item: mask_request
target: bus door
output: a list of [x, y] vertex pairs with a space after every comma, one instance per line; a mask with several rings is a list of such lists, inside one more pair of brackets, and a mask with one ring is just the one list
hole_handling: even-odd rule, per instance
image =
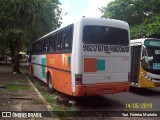
[[142, 45], [135, 44], [137, 45], [134, 44], [132, 45], [131, 46], [131, 80], [130, 78], [131, 85], [135, 85], [138, 86], [139, 76], [140, 72], [139, 74], [140, 68], [141, 54]]

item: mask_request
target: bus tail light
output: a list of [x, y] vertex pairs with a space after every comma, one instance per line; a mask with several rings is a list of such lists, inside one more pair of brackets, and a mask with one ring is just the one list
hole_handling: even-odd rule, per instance
[[76, 74], [75, 77], [75, 81], [76, 85], [81, 85], [82, 83], [82, 74]]

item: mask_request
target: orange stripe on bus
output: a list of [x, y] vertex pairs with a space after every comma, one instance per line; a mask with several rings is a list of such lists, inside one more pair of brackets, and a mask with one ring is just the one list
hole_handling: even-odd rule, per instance
[[[48, 71], [51, 75], [52, 79], [52, 84], [53, 88], [63, 93], [70, 95], [72, 95], [72, 86], [71, 75], [72, 74], [68, 73], [58, 70], [56, 70], [52, 68], [47, 68], [47, 73]], [[68, 59], [71, 55], [69, 52], [68, 54], [64, 54], [62, 57], [62, 54], [47, 54], [46, 57], [47, 62], [47, 66], [54, 67], [59, 69], [66, 70], [70, 71], [70, 67], [68, 67]], [[64, 59], [64, 63], [63, 65], [63, 61]]]

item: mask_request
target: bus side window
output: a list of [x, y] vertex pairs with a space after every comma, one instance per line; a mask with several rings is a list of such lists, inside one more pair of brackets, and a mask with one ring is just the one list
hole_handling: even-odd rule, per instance
[[38, 42], [36, 42], [36, 44], [35, 51], [37, 55], [38, 52]]
[[51, 36], [49, 36], [48, 41], [48, 52], [52, 52], [50, 51], [51, 49], [50, 50], [51, 46]]
[[72, 49], [72, 45], [73, 37], [73, 26], [71, 26], [70, 29], [70, 38], [69, 43], [70, 49]]
[[36, 42], [36, 53], [39, 53], [39, 42], [40, 41]]
[[37, 53], [41, 53], [41, 41], [38, 41], [38, 49], [37, 47], [38, 51]]
[[47, 38], [47, 42], [46, 40], [47, 44], [47, 52], [50, 52], [50, 42], [51, 36], [50, 36], [48, 37]]
[[39, 40], [37, 43], [37, 53], [39, 53], [40, 45]]
[[69, 28], [65, 29], [65, 35], [64, 42], [64, 46], [65, 50], [68, 50], [69, 48], [69, 29], [67, 29]]
[[44, 38], [43, 43], [43, 54], [46, 50], [46, 42]]
[[67, 29], [66, 27], [65, 33], [64, 46], [66, 51], [71, 51], [72, 44], [73, 34], [73, 27], [68, 27]]
[[41, 54], [42, 52], [42, 46], [43, 44], [41, 39], [40, 42], [40, 50], [39, 48], [40, 52]]
[[56, 44], [57, 34], [56, 33], [52, 35], [50, 41], [50, 52], [55, 52], [56, 50]]
[[46, 52], [45, 51], [45, 42], [43, 38], [42, 40], [42, 53]]
[[61, 41], [62, 51], [66, 50], [65, 49], [65, 41], [66, 33], [64, 28], [62, 31], [62, 43]]
[[61, 31], [59, 32], [58, 33], [57, 46], [56, 45], [57, 51], [63, 50], [62, 49], [62, 45], [61, 47], [62, 43], [61, 45], [62, 41], [62, 31]]
[[47, 38], [45, 38], [44, 41], [44, 52], [46, 53], [47, 52], [47, 48], [48, 44], [47, 41], [48, 43]]

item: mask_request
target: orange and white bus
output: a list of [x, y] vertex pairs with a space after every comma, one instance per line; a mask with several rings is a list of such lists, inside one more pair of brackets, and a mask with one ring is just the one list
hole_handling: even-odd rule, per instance
[[63, 93], [73, 96], [90, 96], [104, 94], [109, 94], [128, 91], [129, 87], [130, 63], [130, 40], [129, 27], [128, 23], [122, 21], [111, 19], [91, 18], [87, 18], [83, 17], [76, 22], [72, 24], [62, 28], [60, 28], [44, 36], [33, 42], [32, 47], [31, 69], [31, 73], [38, 78], [46, 83], [51, 91], [55, 89]]

